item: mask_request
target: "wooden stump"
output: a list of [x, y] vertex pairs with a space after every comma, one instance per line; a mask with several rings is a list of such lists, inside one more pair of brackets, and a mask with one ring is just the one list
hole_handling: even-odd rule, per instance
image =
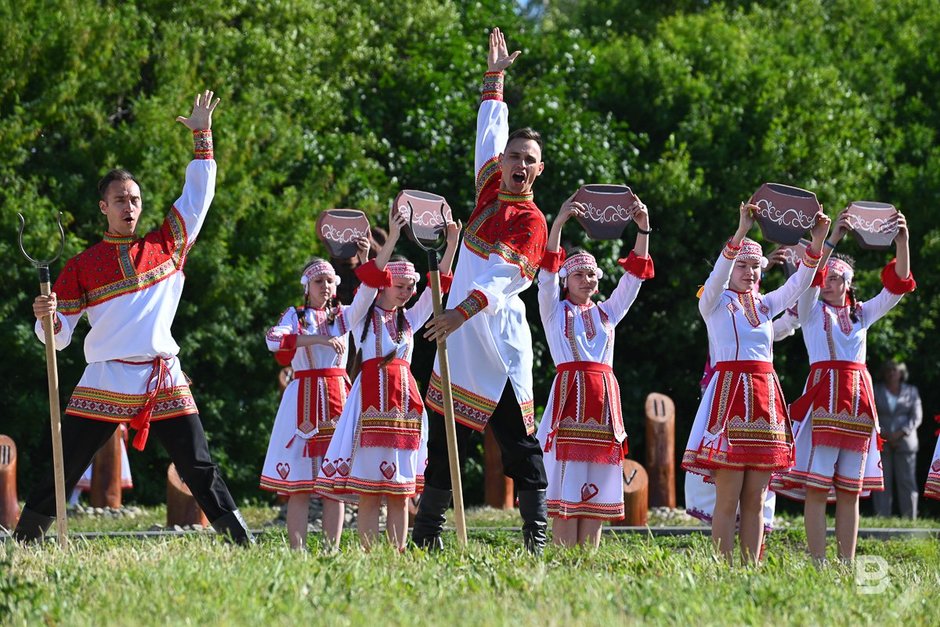
[[512, 509], [514, 505], [514, 489], [513, 480], [504, 475], [499, 446], [491, 430], [488, 426], [483, 432], [484, 438], [484, 500], [486, 505], [498, 509]]
[[623, 459], [623, 477], [624, 505], [625, 509], [623, 525], [630, 526], [645, 526], [648, 522], [648, 475], [643, 466], [634, 460]]
[[94, 457], [92, 467], [92, 475], [89, 498], [91, 507], [107, 507], [117, 509], [122, 505], [121, 449], [122, 441], [122, 431], [119, 427], [111, 437], [99, 450]]
[[209, 522], [192, 495], [190, 490], [178, 475], [174, 465], [170, 464], [167, 474], [167, 527], [193, 525], [208, 526]]
[[16, 467], [17, 451], [14, 441], [6, 435], [0, 435], [0, 525], [8, 529], [13, 529], [18, 521], [19, 515], [16, 480]]
[[646, 464], [649, 469], [649, 506], [676, 508], [675, 441], [675, 407], [673, 401], [667, 396], [657, 393], [650, 393], [645, 402], [646, 421], [645, 436], [646, 442]]

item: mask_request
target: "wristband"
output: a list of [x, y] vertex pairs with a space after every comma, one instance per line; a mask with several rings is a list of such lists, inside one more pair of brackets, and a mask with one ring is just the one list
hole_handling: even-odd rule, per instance
[[832, 250], [835, 250], [837, 245], [833, 244], [827, 240], [825, 240], [824, 243], [824, 245], [828, 247]]
[[637, 226], [637, 230], [639, 234], [648, 235], [652, 233], [652, 227], [648, 230], [644, 230], [639, 228], [639, 226]]

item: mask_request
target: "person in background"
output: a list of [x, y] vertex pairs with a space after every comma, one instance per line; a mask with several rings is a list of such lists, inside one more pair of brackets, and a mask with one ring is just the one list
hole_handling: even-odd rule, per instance
[[901, 516], [912, 519], [917, 518], [918, 492], [915, 476], [916, 455], [919, 447], [917, 431], [922, 422], [922, 405], [917, 387], [907, 383], [908, 371], [904, 362], [886, 361], [881, 368], [881, 381], [874, 386], [874, 396], [880, 423], [883, 446], [881, 453], [884, 478], [884, 491], [874, 493], [873, 498], [876, 516], [890, 517], [896, 495]]

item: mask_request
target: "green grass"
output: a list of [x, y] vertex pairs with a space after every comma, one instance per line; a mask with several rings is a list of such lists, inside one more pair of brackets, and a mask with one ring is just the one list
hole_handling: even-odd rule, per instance
[[[796, 525], [770, 536], [766, 564], [754, 569], [730, 568], [714, 558], [707, 535], [658, 539], [641, 535], [605, 535], [600, 551], [548, 549], [541, 560], [522, 552], [518, 533], [484, 529], [472, 532], [469, 549], [430, 556], [419, 550], [400, 555], [385, 546], [366, 554], [358, 548], [354, 534], [347, 532], [338, 555], [289, 552], [282, 528], [266, 530], [255, 547], [238, 550], [207, 534], [140, 540], [126, 539], [75, 540], [66, 554], [51, 543], [38, 547], [0, 546], [0, 624], [164, 624], [281, 625], [305, 623], [340, 625], [433, 624], [616, 625], [646, 622], [685, 625], [712, 624], [940, 624], [940, 544], [935, 540], [860, 541], [861, 560], [882, 560], [887, 569], [884, 591], [868, 595], [872, 588], [857, 584], [855, 569], [837, 565], [817, 570], [804, 555], [804, 534]], [[516, 514], [472, 509], [467, 515], [474, 527], [518, 525]], [[249, 521], [254, 527], [274, 516], [270, 508], [246, 508]], [[72, 523], [73, 531], [85, 525], [100, 529], [102, 521], [87, 519]]]

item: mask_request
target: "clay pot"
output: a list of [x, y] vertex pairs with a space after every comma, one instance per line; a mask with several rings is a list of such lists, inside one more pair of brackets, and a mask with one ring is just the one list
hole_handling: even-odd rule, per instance
[[789, 245], [796, 245], [805, 233], [814, 226], [817, 214], [823, 211], [814, 193], [803, 189], [776, 183], [764, 183], [754, 194], [748, 202], [757, 206], [756, 219], [765, 238], [778, 244]]
[[898, 212], [892, 204], [869, 201], [855, 201], [847, 207], [848, 222], [860, 246], [865, 249], [880, 250], [891, 248], [898, 232], [897, 223], [894, 219]]
[[435, 245], [445, 230], [446, 221], [453, 221], [451, 209], [445, 199], [439, 195], [418, 190], [402, 190], [395, 199], [394, 206], [409, 219], [410, 227], [406, 229], [407, 234], [413, 241], [426, 246]]
[[321, 213], [317, 220], [316, 226], [317, 234], [329, 249], [331, 257], [345, 259], [354, 257], [358, 252], [356, 240], [363, 237], [368, 239], [370, 235], [370, 227], [368, 219], [362, 211], [351, 209], [330, 209]]
[[581, 203], [585, 206], [588, 214], [584, 217], [576, 217], [589, 237], [596, 240], [615, 240], [620, 238], [627, 224], [633, 218], [629, 218], [629, 210], [637, 198], [629, 187], [624, 185], [588, 184], [581, 187], [572, 200]]

